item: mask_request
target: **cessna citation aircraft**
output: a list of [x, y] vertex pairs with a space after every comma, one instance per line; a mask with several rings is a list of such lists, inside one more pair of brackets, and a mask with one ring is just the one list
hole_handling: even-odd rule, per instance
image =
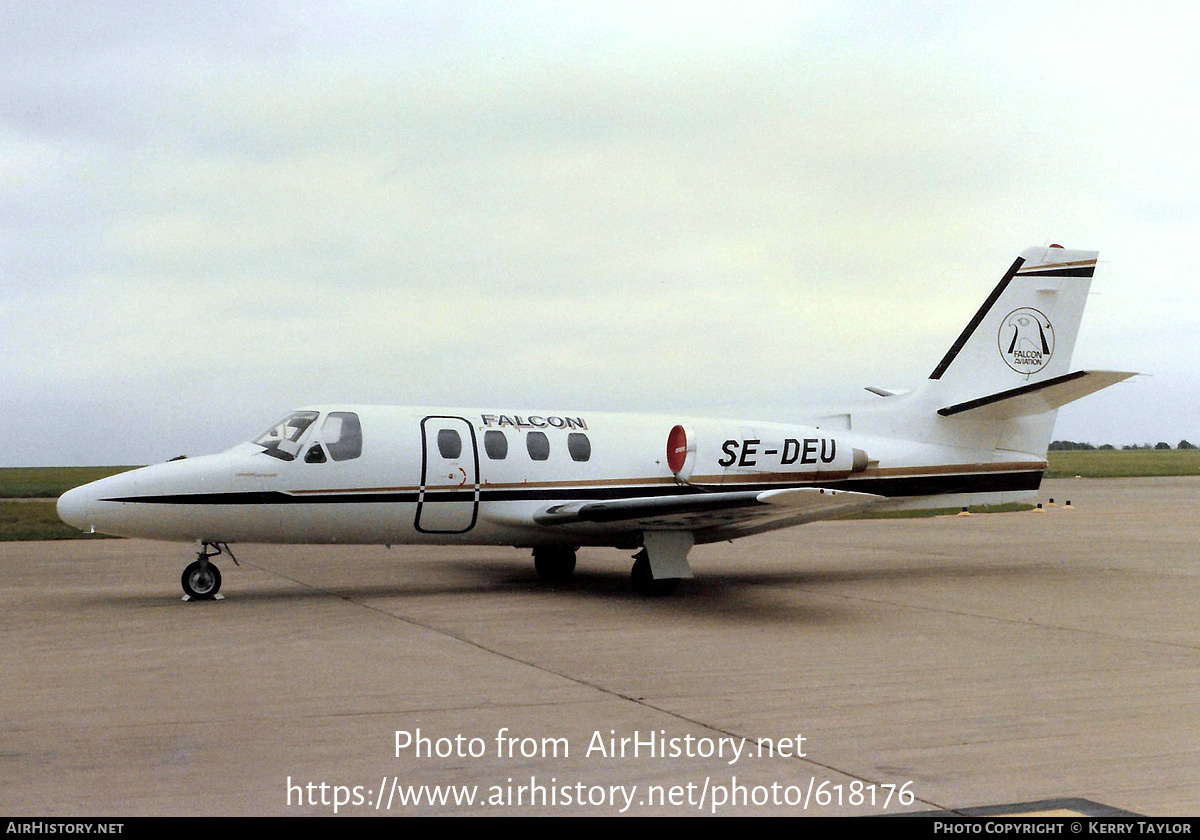
[[137, 469], [72, 489], [57, 502], [60, 517], [77, 528], [114, 535], [195, 542], [198, 556], [182, 573], [182, 587], [190, 599], [212, 599], [222, 578], [212, 559], [235, 543], [459, 544], [531, 547], [536, 571], [548, 581], [570, 577], [581, 545], [635, 550], [632, 585], [644, 594], [665, 594], [692, 574], [687, 558], [692, 545], [730, 539], [869, 509], [927, 508], [1029, 500], [1039, 487], [1057, 408], [1135, 374], [1068, 369], [1097, 254], [1054, 246], [1026, 250], [1012, 265], [921, 386], [905, 394], [869, 388], [883, 398], [864, 409], [810, 418], [803, 425], [493, 407], [479, 409], [334, 405], [308, 407], [288, 414], [257, 437], [220, 454], [182, 459]]

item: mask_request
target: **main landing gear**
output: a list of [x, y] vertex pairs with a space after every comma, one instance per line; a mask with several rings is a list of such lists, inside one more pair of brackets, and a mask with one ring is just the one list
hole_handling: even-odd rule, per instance
[[[632, 588], [641, 595], [655, 597], [670, 595], [678, 588], [681, 579], [693, 577], [686, 556], [695, 539], [688, 532], [648, 532], [643, 536], [644, 546], [635, 556], [631, 574]], [[561, 583], [570, 579], [576, 567], [576, 549], [571, 546], [552, 545], [534, 547], [533, 554], [535, 569], [542, 580], [548, 583]]]
[[192, 600], [211, 600], [217, 597], [222, 581], [219, 568], [209, 559], [227, 553], [237, 566], [238, 562], [227, 544], [222, 542], [201, 541], [196, 560], [187, 566], [183, 572], [181, 582], [186, 598]]
[[631, 580], [634, 590], [642, 595], [650, 597], [662, 597], [672, 594], [677, 588], [680, 582], [680, 578], [670, 578], [654, 579], [647, 550], [643, 548], [633, 556], [634, 562], [631, 572]]
[[574, 572], [576, 565], [576, 550], [570, 547], [562, 546], [541, 546], [533, 549], [533, 555], [535, 568], [540, 578], [549, 583], [560, 583], [570, 579]]
[[682, 579], [692, 578], [693, 574], [686, 558], [695, 541], [694, 535], [686, 531], [645, 531], [642, 536], [643, 547], [635, 556], [631, 574], [631, 580], [634, 590], [645, 596], [658, 597], [669, 595], [675, 591]]

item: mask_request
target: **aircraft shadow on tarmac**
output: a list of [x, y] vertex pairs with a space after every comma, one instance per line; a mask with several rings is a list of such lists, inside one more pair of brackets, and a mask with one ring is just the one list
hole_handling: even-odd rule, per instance
[[[243, 566], [257, 573], [255, 580], [244, 579], [227, 588], [226, 600], [180, 605], [204, 609], [234, 603], [294, 602], [333, 597], [353, 602], [462, 595], [483, 598], [547, 597], [574, 603], [588, 602], [641, 605], [647, 612], [698, 615], [723, 613], [736, 609], [740, 619], [837, 621], [857, 612], [848, 605], [843, 609], [824, 600], [820, 605], [804, 602], [804, 595], [854, 596], [842, 587], [857, 583], [926, 584], [934, 592], [950, 581], [997, 581], [1017, 578], [1031, 586], [1062, 570], [1050, 563], [999, 564], [989, 563], [878, 565], [836, 569], [806, 568], [727, 572], [714, 569], [682, 583], [678, 591], [669, 597], [648, 598], [632, 590], [628, 574], [610, 562], [601, 567], [580, 568], [569, 581], [550, 584], [538, 578], [534, 570], [510, 558], [450, 558], [379, 564], [379, 581], [368, 584], [340, 583], [337, 568], [325, 569], [310, 561], [243, 560]], [[147, 606], [179, 601], [164, 588], [163, 597], [148, 596], [145, 592], [115, 598], [120, 601]], [[96, 595], [96, 601], [114, 601], [112, 592]]]

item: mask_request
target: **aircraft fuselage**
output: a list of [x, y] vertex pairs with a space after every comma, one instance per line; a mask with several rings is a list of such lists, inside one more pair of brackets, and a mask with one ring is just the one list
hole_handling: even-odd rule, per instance
[[[936, 505], [985, 502], [1036, 489], [1045, 462], [1036, 456], [978, 451], [865, 436], [808, 426], [585, 412], [557, 413], [364, 406], [306, 408], [315, 415], [284, 456], [249, 441], [220, 454], [177, 460], [133, 470], [68, 492], [58, 504], [63, 519], [79, 527], [117, 535], [171, 540], [228, 542], [387, 544], [452, 542], [528, 546], [558, 543], [580, 545], [635, 545], [645, 522], [577, 522], [568, 529], [536, 524], [538, 513], [556, 502], [690, 496], [716, 492], [776, 490], [814, 486], [884, 496], [892, 506], [913, 505], [937, 495]], [[361, 451], [339, 460], [321, 432], [329, 417], [355, 416], [361, 429]], [[754, 526], [743, 519], [727, 523], [705, 521], [696, 531], [696, 543], [724, 539]], [[676, 426], [685, 433], [685, 446], [675, 471], [669, 461], [668, 438]]]

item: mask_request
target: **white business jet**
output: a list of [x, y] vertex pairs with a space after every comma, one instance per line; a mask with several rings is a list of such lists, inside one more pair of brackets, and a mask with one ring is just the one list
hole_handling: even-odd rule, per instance
[[217, 596], [222, 577], [213, 559], [235, 543], [405, 544], [410, 543], [506, 545], [531, 548], [537, 573], [555, 582], [572, 575], [581, 545], [634, 549], [633, 587], [644, 594], [666, 594], [692, 573], [687, 558], [691, 547], [872, 509], [930, 508], [1029, 500], [1039, 487], [1057, 408], [1135, 374], [1109, 371], [1069, 371], [1069, 362], [1098, 254], [1054, 246], [1026, 250], [1012, 265], [925, 381], [908, 394], [870, 388], [882, 398], [866, 408], [792, 424], [493, 407], [483, 409], [330, 405], [295, 410], [252, 440], [220, 454], [175, 460], [115, 475], [68, 491], [57, 502], [60, 518], [83, 530], [121, 536], [196, 542], [198, 556], [181, 575], [186, 597], [204, 600]]

